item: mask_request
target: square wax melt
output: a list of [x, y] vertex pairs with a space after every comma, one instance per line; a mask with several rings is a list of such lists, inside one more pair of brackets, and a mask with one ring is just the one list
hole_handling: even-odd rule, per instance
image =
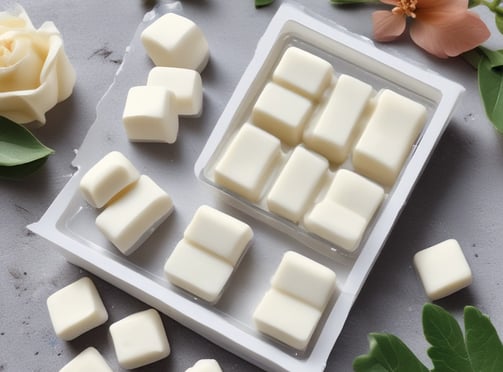
[[216, 360], [212, 359], [202, 359], [198, 361], [192, 367], [187, 369], [185, 372], [222, 372], [222, 370], [219, 364]]
[[170, 353], [170, 345], [159, 313], [153, 309], [149, 309], [128, 316], [112, 324], [109, 329], [118, 362], [122, 368], [132, 369], [147, 365], [167, 357]]
[[278, 340], [298, 350], [305, 350], [309, 343], [323, 313], [335, 290], [335, 282], [336, 276], [333, 271], [322, 265], [295, 252], [290, 251], [285, 253], [282, 260], [271, 281], [271, 289], [267, 291], [253, 314], [253, 319], [257, 328], [261, 332]]
[[324, 179], [327, 174], [329, 165], [326, 159], [300, 146], [295, 148], [281, 172], [276, 180], [267, 196], [267, 204], [270, 211], [296, 223], [300, 220], [308, 207], [309, 203], [313, 201]]
[[296, 145], [300, 143], [304, 127], [311, 114], [313, 106], [310, 100], [292, 91], [274, 83], [268, 83], [262, 91], [255, 104], [252, 111], [251, 118], [252, 123], [272, 134], [290, 146]]
[[80, 182], [80, 190], [83, 196], [89, 204], [96, 208], [101, 208], [113, 198], [117, 194], [127, 186], [138, 180], [140, 176], [139, 172], [134, 166], [124, 155], [117, 151], [112, 151], [106, 155], [91, 168], [86, 173], [82, 178]]
[[175, 285], [197, 296], [210, 303], [216, 303], [222, 295], [224, 288], [242, 255], [252, 239], [253, 233], [249, 226], [233, 217], [208, 206], [201, 206], [196, 212], [191, 222], [184, 233], [184, 237], [177, 245], [165, 263], [164, 272], [169, 281]]
[[399, 94], [391, 90], [385, 89], [378, 96], [375, 109], [353, 151], [352, 158], [353, 164], [356, 171], [386, 186], [393, 185], [426, 121], [426, 107], [421, 104]]
[[472, 273], [467, 261], [459, 244], [455, 239], [450, 239], [423, 250], [416, 253], [414, 257], [414, 264], [428, 297], [432, 300], [438, 300], [466, 287], [472, 283]]
[[178, 115], [189, 116], [199, 116], [202, 110], [203, 96], [202, 78], [196, 70], [171, 67], [162, 67], [158, 66], [153, 68], [149, 73], [147, 81], [147, 86], [162, 86], [172, 91], [175, 97], [175, 110]]
[[173, 202], [170, 196], [163, 190], [148, 176], [142, 174], [138, 181], [119, 194], [96, 218], [96, 225], [99, 229], [123, 254], [128, 255], [132, 253], [146, 240], [159, 224], [163, 222], [171, 213], [173, 209]]
[[93, 347], [88, 347], [73, 359], [64, 366], [59, 372], [113, 372], [113, 371], [108, 364], [101, 354]]
[[96, 288], [92, 281], [87, 276], [70, 284], [54, 293], [47, 298], [47, 305], [51, 321], [55, 332], [58, 337], [66, 341], [72, 340], [86, 332], [106, 322], [108, 318], [108, 314]]
[[297, 47], [289, 47], [284, 53], [279, 63], [273, 72], [272, 79], [275, 83], [282, 85], [286, 88], [304, 96], [312, 100], [319, 100], [325, 90], [331, 84], [333, 73], [333, 68], [331, 64], [325, 60], [315, 55]]
[[141, 35], [141, 40], [148, 55], [157, 66], [178, 67], [191, 69], [202, 71], [206, 65], [209, 58], [209, 47], [205, 36], [200, 28], [192, 21], [185, 17], [172, 13], [168, 13], [159, 18], [144, 30]]
[[340, 163], [344, 162], [348, 155], [351, 146], [355, 140], [360, 128], [362, 125], [361, 120], [366, 109], [368, 107], [373, 90], [372, 86], [351, 76], [342, 74], [338, 79], [334, 88], [331, 93], [327, 102], [323, 108], [320, 115], [309, 127], [304, 134], [304, 141], [308, 147], [314, 150], [327, 158], [330, 162]]
[[130, 141], [137, 142], [155, 142], [174, 143], [177, 138], [179, 126], [179, 122], [176, 107], [176, 99], [174, 93], [164, 86], [135, 86], [130, 89], [128, 93], [122, 119], [126, 133]]
[[259, 199], [266, 181], [272, 172], [280, 157], [281, 153], [281, 143], [277, 138], [259, 128], [245, 122], [224, 153], [219, 160], [215, 168], [215, 182], [221, 186], [253, 202]]

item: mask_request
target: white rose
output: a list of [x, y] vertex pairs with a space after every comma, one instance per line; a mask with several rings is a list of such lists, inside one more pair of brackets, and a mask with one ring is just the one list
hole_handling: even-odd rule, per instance
[[52, 22], [45, 22], [39, 29], [35, 29], [24, 9], [19, 6], [8, 12], [0, 12], [0, 115], [20, 124], [37, 121], [45, 125], [45, 113], [59, 102], [67, 98], [71, 95], [75, 82], [75, 72], [64, 51], [62, 39], [59, 31]]

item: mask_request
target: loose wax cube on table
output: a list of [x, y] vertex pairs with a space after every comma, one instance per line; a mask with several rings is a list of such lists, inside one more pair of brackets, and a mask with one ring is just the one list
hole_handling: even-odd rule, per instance
[[65, 365], [59, 372], [114, 372], [107, 363], [101, 354], [93, 347], [89, 347], [86, 349]]
[[185, 372], [222, 372], [222, 370], [220, 366], [216, 360], [212, 359], [202, 359], [198, 361], [192, 367], [187, 369]]

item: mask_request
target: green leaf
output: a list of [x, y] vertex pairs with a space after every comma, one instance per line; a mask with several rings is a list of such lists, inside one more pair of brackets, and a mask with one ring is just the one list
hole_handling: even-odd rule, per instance
[[498, 50], [496, 51], [480, 46], [476, 49], [481, 52], [483, 57], [486, 57], [489, 61], [492, 69], [493, 68], [502, 67], [503, 65], [503, 50]]
[[470, 359], [473, 366], [473, 371], [495, 372], [499, 372], [503, 371], [503, 346], [493, 325], [488, 317], [472, 306], [467, 306], [464, 310], [464, 316], [467, 348]]
[[271, 4], [275, 1], [273, 0], [255, 0], [255, 7], [257, 8], [266, 6]]
[[53, 150], [45, 146], [34, 137], [29, 130], [24, 127], [13, 122], [5, 118], [0, 118], [0, 177], [7, 178], [17, 178], [25, 176], [33, 172], [37, 169], [44, 163], [48, 156], [55, 152]]
[[499, 31], [499, 32], [503, 34], [503, 15], [499, 14], [495, 14], [495, 22], [497, 27]]
[[432, 360], [434, 367], [434, 372], [473, 372], [466, 348], [462, 331], [455, 318], [439, 306], [432, 304], [426, 304], [423, 308], [423, 329], [426, 339], [432, 345], [428, 350], [428, 355]]
[[369, 353], [356, 358], [353, 364], [353, 368], [355, 372], [428, 372], [428, 370], [402, 341], [394, 335], [381, 333], [373, 333], [369, 335], [370, 349]]
[[503, 67], [493, 67], [493, 61], [485, 55], [481, 59], [478, 66], [478, 83], [480, 95], [482, 99], [485, 111], [487, 116], [497, 130], [503, 133]]

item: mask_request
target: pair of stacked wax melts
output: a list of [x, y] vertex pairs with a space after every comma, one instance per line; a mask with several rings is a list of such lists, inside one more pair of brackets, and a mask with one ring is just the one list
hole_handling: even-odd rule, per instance
[[141, 39], [147, 54], [156, 66], [149, 72], [146, 85], [133, 87], [129, 90], [123, 113], [123, 125], [129, 140], [133, 142], [156, 142], [173, 143], [177, 140], [179, 125], [179, 116], [196, 117], [200, 115], [202, 110], [203, 91], [200, 73], [206, 65], [209, 58], [209, 48], [205, 36], [197, 25], [189, 19], [173, 13], [168, 13], [155, 21], [142, 32]]
[[382, 89], [377, 94], [372, 86], [354, 77], [343, 74], [336, 76], [333, 66], [321, 57], [295, 46], [289, 46], [284, 52], [271, 74], [270, 78], [256, 99], [246, 122], [241, 124], [217, 161], [214, 170], [214, 180], [219, 185], [274, 216], [294, 224], [299, 228], [324, 239], [347, 252], [355, 252], [370, 222], [401, 171], [426, 121], [427, 113], [425, 106], [389, 89]]
[[[173, 209], [172, 199], [147, 176], [141, 176], [131, 162], [119, 152], [110, 152], [99, 161], [81, 178], [80, 187], [83, 196], [92, 205], [103, 209], [96, 219], [97, 226], [108, 239], [124, 254], [131, 254], [152, 233], [154, 229]], [[164, 268], [165, 275], [172, 284], [211, 304], [215, 304], [220, 298], [232, 274], [236, 269], [253, 237], [253, 231], [247, 224], [216, 209], [203, 205], [195, 213], [182, 238], [167, 259]], [[302, 350], [306, 348], [329, 301], [335, 290], [335, 273], [322, 265], [294, 252], [286, 252], [271, 282], [272, 286], [258, 306], [253, 317], [258, 330], [294, 348]]]
[[[153, 309], [149, 309], [132, 314], [110, 325], [109, 330], [118, 362], [122, 368], [134, 369], [160, 360], [170, 355], [171, 350], [167, 336], [159, 313]], [[108, 313], [94, 284], [90, 278], [84, 277], [52, 294], [47, 300], [47, 304], [51, 321], [57, 336], [66, 341], [72, 340], [90, 330], [105, 323], [108, 319]], [[83, 371], [102, 372], [113, 372], [106, 360], [96, 348], [88, 347], [63, 367], [59, 372], [79, 372]], [[202, 359], [186, 371], [191, 372], [222, 372], [217, 361], [211, 359]]]

